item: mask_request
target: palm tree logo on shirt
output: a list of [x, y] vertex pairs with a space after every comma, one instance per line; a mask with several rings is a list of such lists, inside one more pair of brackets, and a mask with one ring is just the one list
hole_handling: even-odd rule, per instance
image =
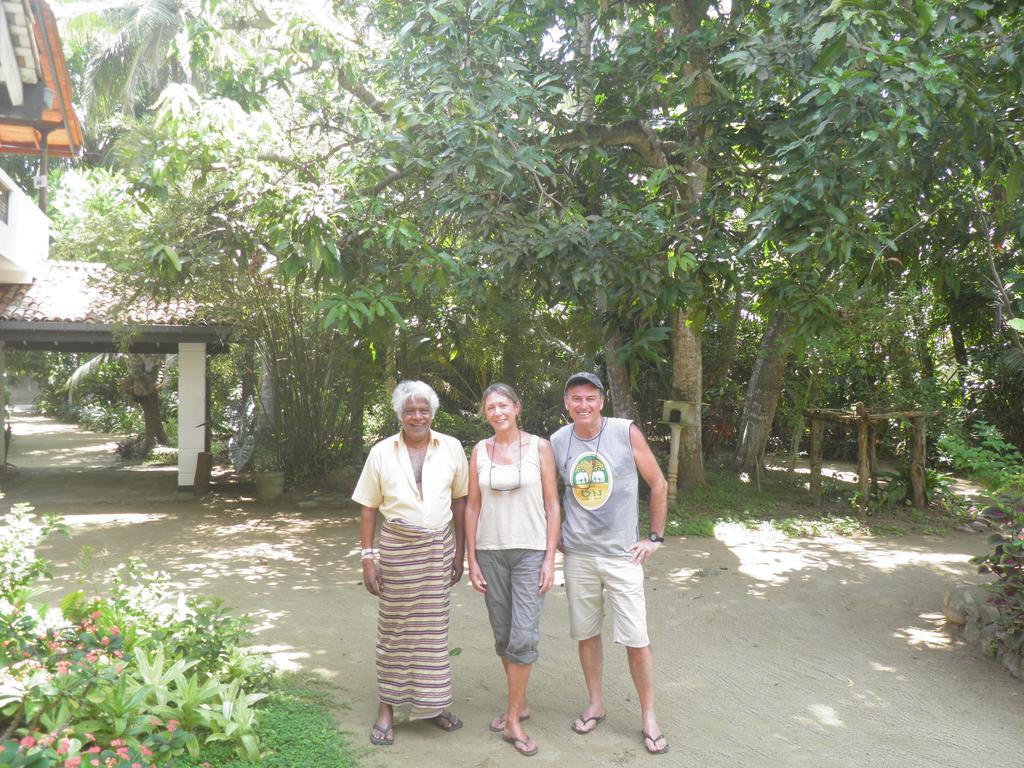
[[594, 450], [578, 454], [568, 474], [568, 482], [577, 501], [584, 509], [595, 510], [603, 506], [611, 495], [613, 480], [610, 466], [606, 459]]

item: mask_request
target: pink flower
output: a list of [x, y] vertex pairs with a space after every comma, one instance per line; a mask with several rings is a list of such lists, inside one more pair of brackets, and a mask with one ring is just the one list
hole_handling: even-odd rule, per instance
[[172, 732], [178, 729], [180, 722], [173, 719], [168, 721], [166, 728], [168, 732]]
[[115, 748], [125, 746], [126, 742], [124, 740], [116, 739], [111, 741], [110, 746]]
[[66, 738], [61, 740], [55, 752], [59, 755], [66, 754], [70, 747], [70, 741]]
[[99, 759], [92, 759], [90, 762], [91, 765], [96, 767], [100, 766], [100, 762]]
[[81, 761], [81, 757], [75, 756], [67, 759], [64, 763], [64, 768], [79, 768]]
[[109, 645], [111, 641], [109, 637], [103, 637], [100, 641], [101, 645], [105, 647]]
[[102, 615], [100, 611], [96, 610], [98, 611], [95, 611], [90, 614], [90, 618], [95, 621], [96, 620], [100, 619]]
[[84, 751], [88, 754], [94, 754], [99, 753], [103, 750], [100, 746], [96, 745]]
[[116, 750], [116, 754], [123, 760], [130, 760], [130, 755], [126, 747], [121, 747]]
[[111, 635], [116, 636], [120, 634], [120, 629], [116, 626], [111, 626], [108, 631]]
[[24, 736], [19, 742], [19, 746], [23, 749], [28, 749], [32, 747], [36, 744], [36, 740], [30, 736]]
[[153, 754], [152, 750], [141, 744], [140, 748], [141, 754], [145, 757], [149, 757]]

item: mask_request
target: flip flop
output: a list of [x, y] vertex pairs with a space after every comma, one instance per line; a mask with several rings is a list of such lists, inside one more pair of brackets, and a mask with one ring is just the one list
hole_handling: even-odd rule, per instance
[[[505, 714], [498, 715], [489, 723], [488, 727], [491, 732], [500, 733], [504, 732], [506, 720], [505, 718]], [[529, 714], [519, 717], [519, 722], [521, 723], [529, 719]], [[495, 722], [499, 720], [500, 718], [502, 721], [501, 727], [495, 727]]]
[[370, 737], [370, 743], [379, 746], [390, 746], [394, 744], [393, 728], [393, 724], [383, 728], [379, 723], [375, 723], [371, 728]]
[[431, 722], [437, 727], [447, 732], [452, 732], [462, 728], [463, 722], [453, 713], [447, 710], [444, 710], [436, 716], [431, 718]]
[[[669, 750], [669, 745], [663, 733], [656, 736], [652, 736], [645, 731], [641, 731], [644, 739], [644, 745], [649, 754], [656, 755], [667, 753]], [[649, 740], [653, 747], [656, 747], [659, 740], [664, 740], [664, 746], [659, 749], [652, 749], [646, 745]]]
[[[607, 714], [599, 716], [593, 716], [585, 718], [582, 715], [578, 718], [581, 722], [579, 727], [575, 721], [571, 724], [571, 729], [576, 733], [580, 735], [587, 735], [591, 733], [596, 729], [598, 725], [606, 719]], [[586, 728], [582, 727], [592, 722], [593, 722], [593, 726]]]
[[518, 739], [512, 736], [503, 734], [502, 736], [503, 740], [513, 745], [513, 746], [520, 755], [525, 756], [533, 756], [539, 751], [539, 747], [535, 743], [532, 749], [528, 749], [529, 737], [526, 739]]

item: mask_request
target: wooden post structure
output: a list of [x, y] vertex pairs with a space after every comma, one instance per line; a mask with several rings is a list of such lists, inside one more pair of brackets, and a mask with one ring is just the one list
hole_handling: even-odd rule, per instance
[[910, 474], [914, 507], [920, 510], [925, 509], [926, 503], [924, 470], [925, 466], [925, 447], [926, 443], [925, 428], [925, 416], [916, 416], [911, 419], [913, 427], [913, 433], [910, 456]]
[[869, 424], [866, 414], [866, 410], [863, 403], [857, 402], [854, 407], [855, 414], [857, 418], [858, 457], [857, 462], [858, 485], [860, 496], [859, 505], [862, 511], [867, 509], [871, 475], [868, 452], [868, 441]]
[[670, 510], [674, 508], [675, 501], [677, 496], [679, 447], [681, 439], [682, 424], [673, 423], [669, 425], [671, 430], [671, 442], [667, 483], [668, 481], [668, 505]]
[[822, 447], [824, 427], [824, 420], [817, 417], [812, 417], [811, 424], [811, 438], [809, 459], [810, 471], [810, 490], [819, 508], [822, 504], [822, 480], [821, 476], [822, 464]]
[[937, 413], [917, 410], [869, 413], [862, 403], [855, 403], [852, 411], [818, 408], [805, 410], [805, 416], [811, 419], [810, 480], [810, 489], [818, 504], [821, 504], [822, 433], [825, 421], [842, 424], [846, 427], [856, 426], [858, 439], [857, 478], [861, 510], [866, 511], [871, 486], [875, 483], [877, 460], [873, 441], [879, 423], [899, 419], [909, 419], [914, 428], [910, 457], [910, 472], [913, 504], [919, 509], [924, 509], [927, 504], [924, 473], [925, 463], [925, 436], [926, 418]]
[[663, 410], [661, 422], [669, 425], [671, 430], [671, 442], [668, 473], [668, 504], [670, 512], [673, 510], [677, 495], [679, 456], [683, 427], [700, 428], [701, 423], [701, 404], [684, 401], [666, 400], [663, 404]]
[[869, 422], [868, 437], [868, 460], [872, 492], [877, 494], [878, 488], [878, 478], [877, 480], [878, 464], [876, 450], [876, 443], [877, 427], [876, 423]]

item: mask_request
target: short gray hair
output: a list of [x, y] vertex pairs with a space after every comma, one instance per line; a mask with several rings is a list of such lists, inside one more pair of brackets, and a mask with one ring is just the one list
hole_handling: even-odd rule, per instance
[[424, 382], [416, 380], [407, 380], [399, 383], [394, 390], [391, 397], [392, 407], [397, 417], [401, 422], [403, 409], [410, 399], [423, 399], [429, 404], [432, 416], [436, 414], [439, 406], [439, 398], [433, 389]]

